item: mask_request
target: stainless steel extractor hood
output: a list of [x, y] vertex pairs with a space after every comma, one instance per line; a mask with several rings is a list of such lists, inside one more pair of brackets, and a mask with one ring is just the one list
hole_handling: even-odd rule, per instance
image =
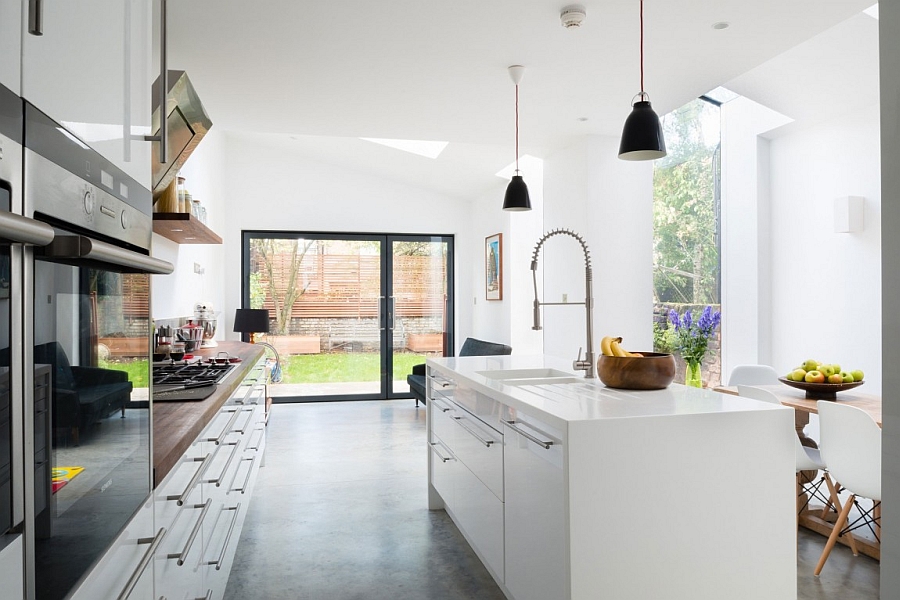
[[[167, 160], [164, 164], [159, 162], [159, 143], [153, 143], [153, 197], [155, 202], [169, 184], [175, 179], [179, 170], [210, 128], [212, 123], [188, 77], [184, 71], [168, 70], [168, 88], [166, 109], [167, 121]], [[154, 136], [159, 134], [160, 113], [159, 100], [159, 77], [153, 85], [154, 110], [152, 120]]]

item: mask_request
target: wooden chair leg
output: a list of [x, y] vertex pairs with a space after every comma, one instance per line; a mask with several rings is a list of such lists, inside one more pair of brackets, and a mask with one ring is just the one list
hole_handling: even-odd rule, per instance
[[819, 576], [836, 542], [841, 530], [846, 522], [848, 517], [850, 509], [853, 505], [855, 497], [853, 494], [844, 505], [840, 513], [816, 567], [814, 573], [815, 576]]
[[[838, 513], [842, 512], [843, 508], [840, 501], [838, 493], [838, 486], [834, 485], [830, 478], [826, 472], [826, 481], [829, 487], [831, 502]], [[858, 548], [855, 541], [855, 536], [850, 532], [845, 533], [848, 543], [854, 556], [858, 556]], [[822, 518], [824, 521], [827, 514], [827, 508], [823, 509]], [[852, 507], [853, 503], [852, 499], [848, 501]]]
[[881, 530], [881, 524], [880, 526], [881, 518], [881, 505], [879, 500], [875, 505], [873, 511], [875, 522], [875, 529], [876, 535], [880, 546]]

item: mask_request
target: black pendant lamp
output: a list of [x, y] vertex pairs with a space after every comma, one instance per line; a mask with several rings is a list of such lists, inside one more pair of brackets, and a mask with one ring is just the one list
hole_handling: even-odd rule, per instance
[[667, 156], [663, 133], [659, 118], [651, 106], [648, 94], [644, 91], [643, 72], [643, 0], [640, 0], [640, 69], [641, 91], [635, 97], [638, 101], [632, 100], [632, 112], [627, 118], [625, 122], [618, 155], [620, 159], [634, 161], [653, 160]]
[[519, 64], [508, 67], [509, 74], [515, 85], [516, 147], [516, 166], [515, 173], [507, 187], [504, 199], [503, 210], [510, 211], [526, 211], [531, 210], [531, 205], [528, 190], [523, 178], [520, 174], [518, 163], [519, 158], [518, 135], [518, 86], [524, 73], [524, 67]]

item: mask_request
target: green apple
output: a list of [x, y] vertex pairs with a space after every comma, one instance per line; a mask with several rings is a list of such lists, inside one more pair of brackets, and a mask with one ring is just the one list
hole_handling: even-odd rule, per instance
[[787, 379], [800, 382], [804, 380], [806, 373], [805, 369], [798, 368], [789, 373]]
[[843, 379], [841, 375], [839, 373], [835, 373], [827, 377], [827, 382], [833, 384], [839, 384], [843, 383]]
[[817, 370], [819, 363], [815, 360], [809, 359], [804, 362], [801, 366], [801, 368], [808, 372]]
[[835, 374], [835, 368], [831, 365], [825, 364], [827, 365], [821, 365], [818, 370], [823, 373], [826, 378], [830, 377]]
[[809, 383], [821, 383], [825, 382], [825, 376], [821, 371], [813, 370], [806, 373], [805, 377], [805, 381]]
[[830, 366], [832, 366], [836, 374], [841, 372], [841, 368], [839, 364], [835, 363], [834, 363]]
[[855, 381], [854, 377], [849, 373], [845, 371], [841, 371], [840, 374], [843, 383], [851, 383]]
[[849, 373], [853, 376], [854, 381], [861, 381], [864, 379], [864, 375], [863, 371], [859, 370], [854, 370]]

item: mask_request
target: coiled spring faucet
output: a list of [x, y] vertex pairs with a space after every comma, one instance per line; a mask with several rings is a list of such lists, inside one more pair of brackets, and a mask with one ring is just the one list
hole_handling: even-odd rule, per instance
[[[581, 360], [581, 347], [576, 359], [573, 363], [573, 369], [585, 371], [585, 378], [594, 378], [594, 362], [592, 316], [593, 303], [592, 294], [592, 273], [590, 252], [585, 241], [579, 234], [567, 229], [554, 229], [543, 235], [536, 245], [532, 255], [531, 268], [533, 273], [534, 291], [534, 302], [533, 306], [534, 318], [533, 330], [542, 330], [540, 306], [545, 305], [584, 305], [586, 322], [586, 352], [584, 360]], [[539, 300], [536, 274], [540, 249], [546, 240], [556, 235], [567, 235], [576, 239], [581, 245], [585, 258], [585, 301], [576, 303], [562, 302], [540, 302]]]

